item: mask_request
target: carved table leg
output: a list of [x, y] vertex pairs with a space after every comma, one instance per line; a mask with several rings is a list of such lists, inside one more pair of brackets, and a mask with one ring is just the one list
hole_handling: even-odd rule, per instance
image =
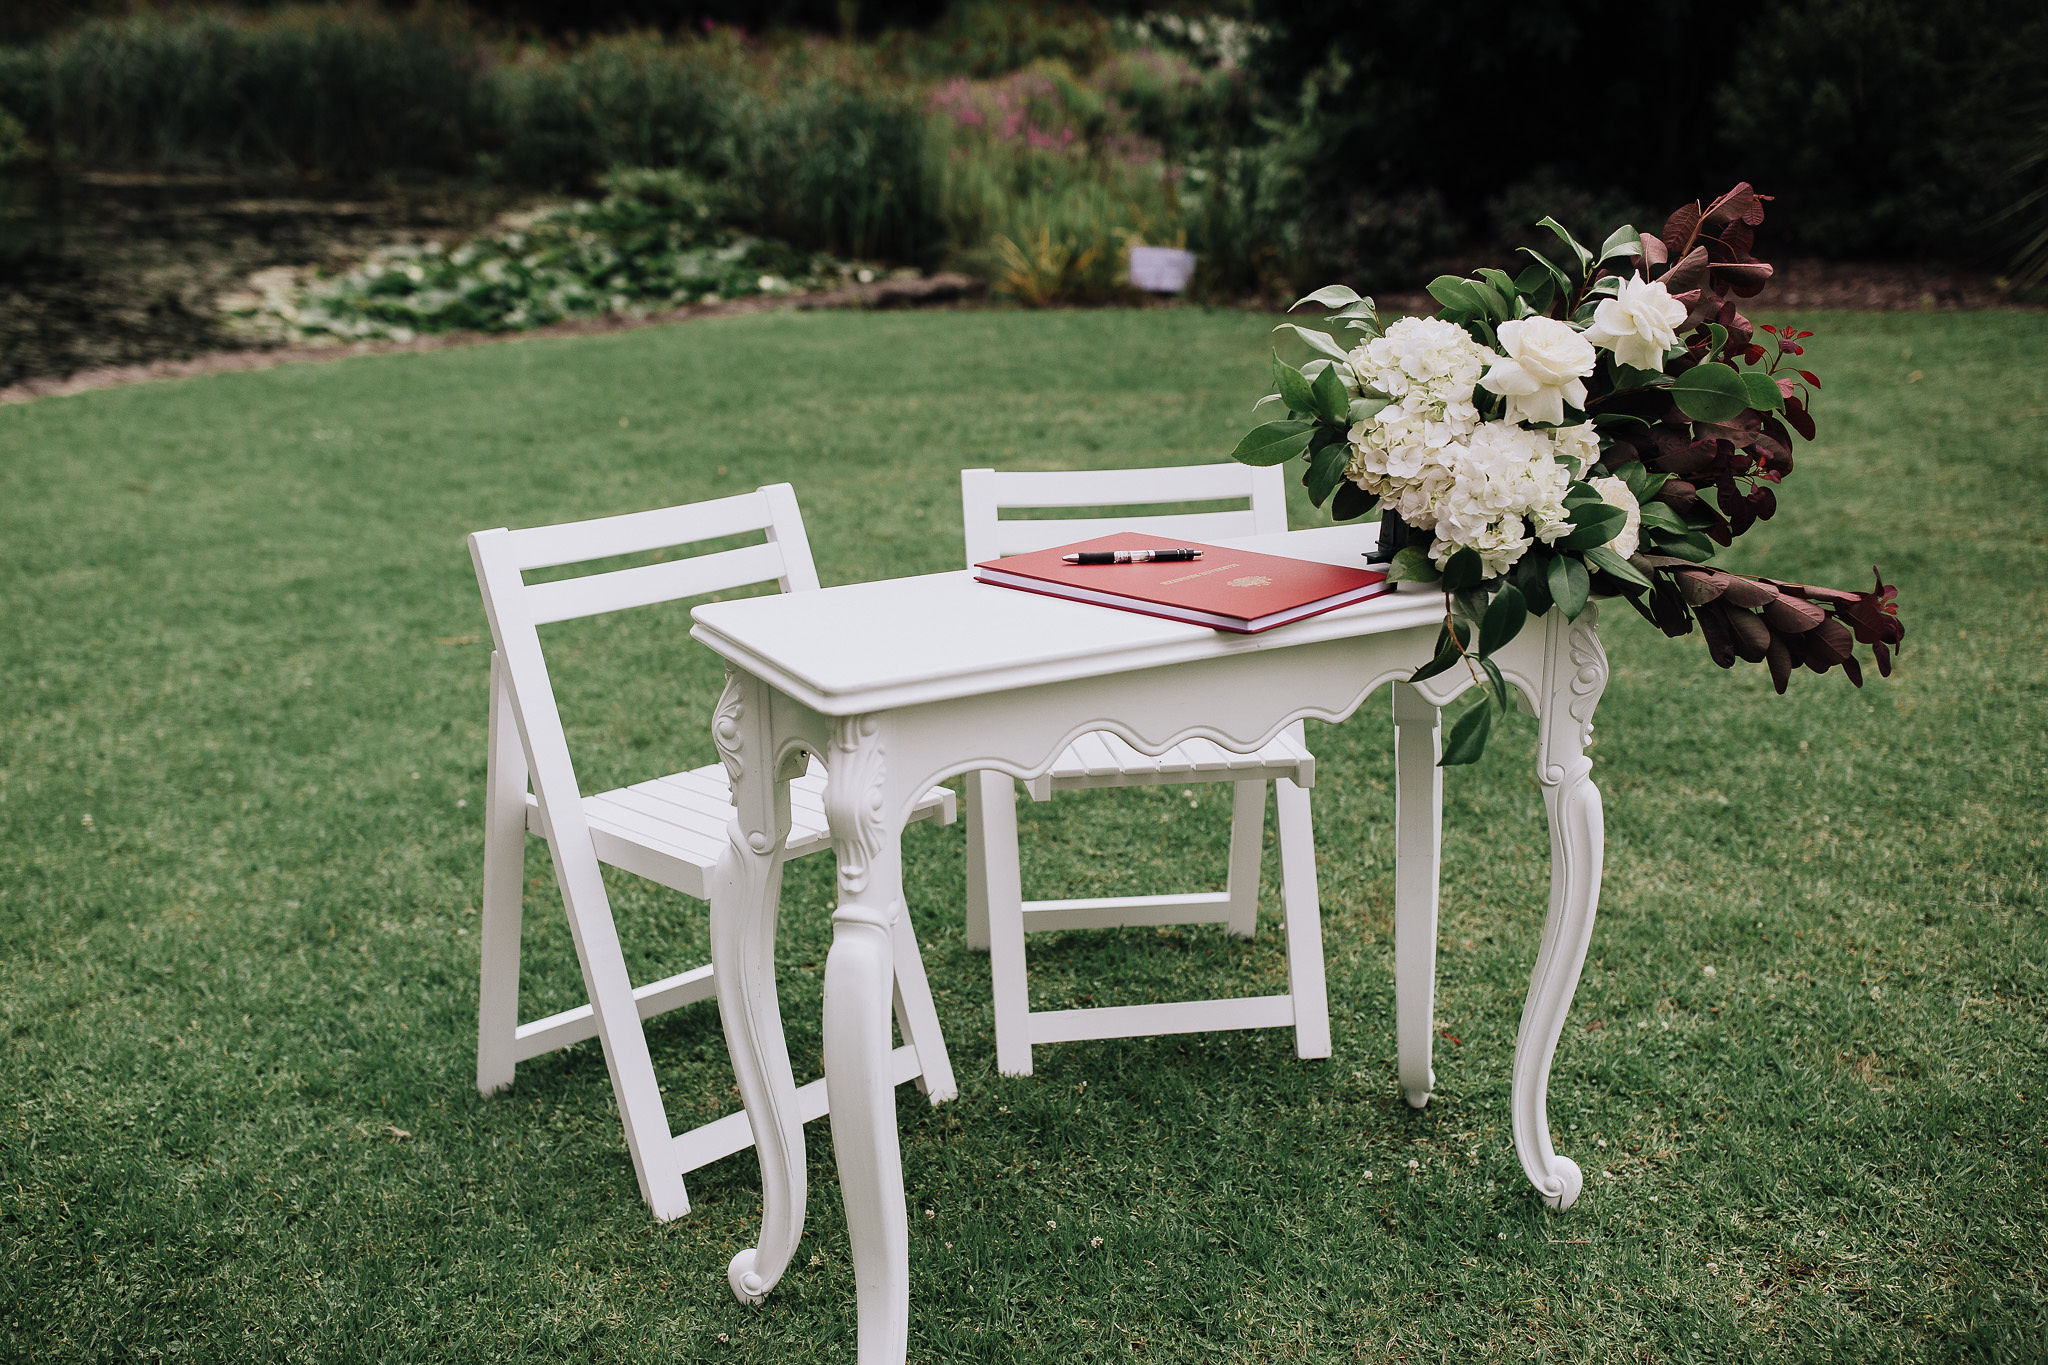
[[825, 799], [826, 815], [839, 865], [839, 899], [824, 985], [824, 1062], [831, 1123], [855, 1269], [859, 1365], [901, 1365], [906, 1354], [909, 1316], [908, 1229], [890, 1062], [894, 924], [903, 911], [900, 854], [901, 816], [889, 793], [884, 752], [874, 716], [835, 721]]
[[1576, 1201], [1584, 1181], [1578, 1165], [1553, 1151], [1547, 1122], [1546, 1091], [1551, 1065], [1588, 947], [1598, 899], [1603, 851], [1603, 814], [1600, 794], [1590, 778], [1591, 762], [1584, 752], [1590, 741], [1593, 714], [1608, 678], [1608, 662], [1595, 630], [1595, 609], [1590, 605], [1575, 623], [1554, 615], [1546, 619], [1538, 770], [1550, 826], [1552, 878], [1548, 913], [1517, 1040], [1512, 1079], [1513, 1128], [1517, 1150], [1527, 1176], [1550, 1207], [1563, 1210]]
[[1431, 1065], [1441, 842], [1442, 772], [1437, 765], [1440, 754], [1440, 709], [1412, 686], [1396, 682], [1391, 691], [1395, 733], [1395, 978], [1399, 1079], [1407, 1104], [1422, 1109], [1436, 1083]]
[[731, 667], [714, 720], [714, 735], [732, 786], [736, 814], [728, 829], [728, 847], [711, 881], [709, 928], [718, 1004], [727, 1045], [755, 1141], [763, 1188], [763, 1226], [758, 1246], [739, 1251], [728, 1266], [728, 1282], [740, 1301], [757, 1305], [782, 1276], [801, 1237], [807, 1192], [803, 1132], [776, 991], [774, 950], [784, 846], [791, 822], [787, 781], [804, 764], [801, 752], [779, 765], [775, 762], [764, 687]]

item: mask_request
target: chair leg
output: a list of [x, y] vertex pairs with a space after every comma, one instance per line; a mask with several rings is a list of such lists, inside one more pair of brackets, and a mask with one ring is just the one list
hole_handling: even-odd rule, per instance
[[1294, 1010], [1297, 1056], [1303, 1059], [1326, 1059], [1332, 1051], [1313, 831], [1309, 792], [1285, 777], [1274, 780], [1277, 814], [1277, 827], [1289, 972], [1289, 988]]
[[484, 797], [484, 864], [480, 919], [480, 969], [477, 1080], [478, 1091], [486, 1095], [511, 1085], [515, 1078], [520, 954], [528, 769], [512, 716], [497, 654], [492, 657], [486, 785]]
[[[967, 849], [967, 877], [966, 944], [985, 952], [990, 948], [989, 917], [991, 886], [1018, 881], [1014, 808], [1014, 781], [1006, 774], [994, 771], [979, 771], [969, 774], [964, 784], [963, 814]], [[990, 818], [1002, 823], [1000, 789], [1010, 790], [1007, 825], [1001, 829], [990, 829]]]
[[974, 774], [969, 790], [976, 790], [975, 813], [979, 825], [978, 838], [970, 833], [970, 849], [978, 844], [983, 853], [979, 868], [970, 868], [970, 880], [981, 880], [990, 950], [998, 1069], [1004, 1075], [1030, 1075], [1032, 1070], [1023, 915], [1016, 817], [1016, 786], [1007, 773], [981, 772]]
[[1440, 711], [1412, 687], [1397, 682], [1393, 687], [1393, 713], [1395, 728], [1395, 971], [1398, 1066], [1401, 1089], [1410, 1107], [1425, 1106], [1435, 1085], [1431, 1063], [1441, 829], [1442, 781], [1439, 759]]
[[1233, 937], [1248, 938], [1254, 937], [1262, 864], [1267, 782], [1263, 779], [1235, 781], [1230, 849], [1226, 887], [1229, 903], [1227, 930]]
[[957, 1097], [957, 1087], [924, 966], [906, 906], [899, 914], [892, 934], [895, 968], [893, 999], [895, 1017], [905, 1043], [916, 1048], [920, 1069], [916, 1084], [934, 1106]]

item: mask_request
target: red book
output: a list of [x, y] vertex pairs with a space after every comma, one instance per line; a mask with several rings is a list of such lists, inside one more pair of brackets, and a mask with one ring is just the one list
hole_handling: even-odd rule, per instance
[[[1242, 633], [1254, 633], [1365, 600], [1390, 590], [1385, 573], [1138, 534], [1123, 533], [975, 564], [973, 573], [979, 581]], [[1201, 558], [1190, 561], [1105, 565], [1069, 564], [1064, 555], [1119, 549], [1165, 549], [1178, 547], [1201, 550]]]

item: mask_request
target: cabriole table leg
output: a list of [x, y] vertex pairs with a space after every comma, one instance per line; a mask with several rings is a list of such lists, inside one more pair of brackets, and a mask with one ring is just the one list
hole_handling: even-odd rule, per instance
[[839, 865], [839, 898], [824, 984], [823, 1047], [830, 1116], [856, 1275], [859, 1365], [901, 1365], [906, 1355], [909, 1318], [908, 1229], [890, 1059], [895, 921], [903, 912], [900, 853], [901, 817], [889, 792], [885, 756], [876, 718], [864, 715], [835, 721], [824, 807]]
[[758, 1305], [781, 1278], [802, 1234], [807, 1192], [803, 1127], [779, 1011], [774, 950], [784, 847], [791, 824], [788, 781], [805, 762], [800, 751], [780, 765], [775, 761], [765, 688], [731, 667], [714, 720], [714, 736], [734, 792], [735, 817], [728, 826], [728, 846], [711, 880], [709, 904], [710, 943], [721, 1023], [754, 1138], [763, 1187], [763, 1226], [758, 1245], [740, 1251], [728, 1265], [728, 1282], [740, 1301]]
[[1589, 945], [1599, 894], [1604, 840], [1602, 803], [1585, 750], [1590, 741], [1593, 714], [1608, 678], [1607, 660], [1594, 627], [1595, 608], [1590, 605], [1575, 623], [1547, 617], [1538, 766], [1550, 828], [1552, 876], [1548, 913], [1517, 1040], [1512, 1077], [1513, 1124], [1516, 1148], [1526, 1174], [1550, 1208], [1569, 1208], [1582, 1192], [1583, 1176], [1577, 1164], [1553, 1151], [1547, 1119], [1546, 1094], [1551, 1065]]

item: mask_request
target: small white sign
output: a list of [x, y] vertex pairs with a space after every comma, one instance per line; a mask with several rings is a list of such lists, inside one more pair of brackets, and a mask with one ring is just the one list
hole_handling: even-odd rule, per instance
[[1131, 246], [1130, 251], [1129, 281], [1137, 289], [1166, 294], [1178, 294], [1186, 288], [1196, 263], [1196, 254], [1181, 249], [1150, 246]]

